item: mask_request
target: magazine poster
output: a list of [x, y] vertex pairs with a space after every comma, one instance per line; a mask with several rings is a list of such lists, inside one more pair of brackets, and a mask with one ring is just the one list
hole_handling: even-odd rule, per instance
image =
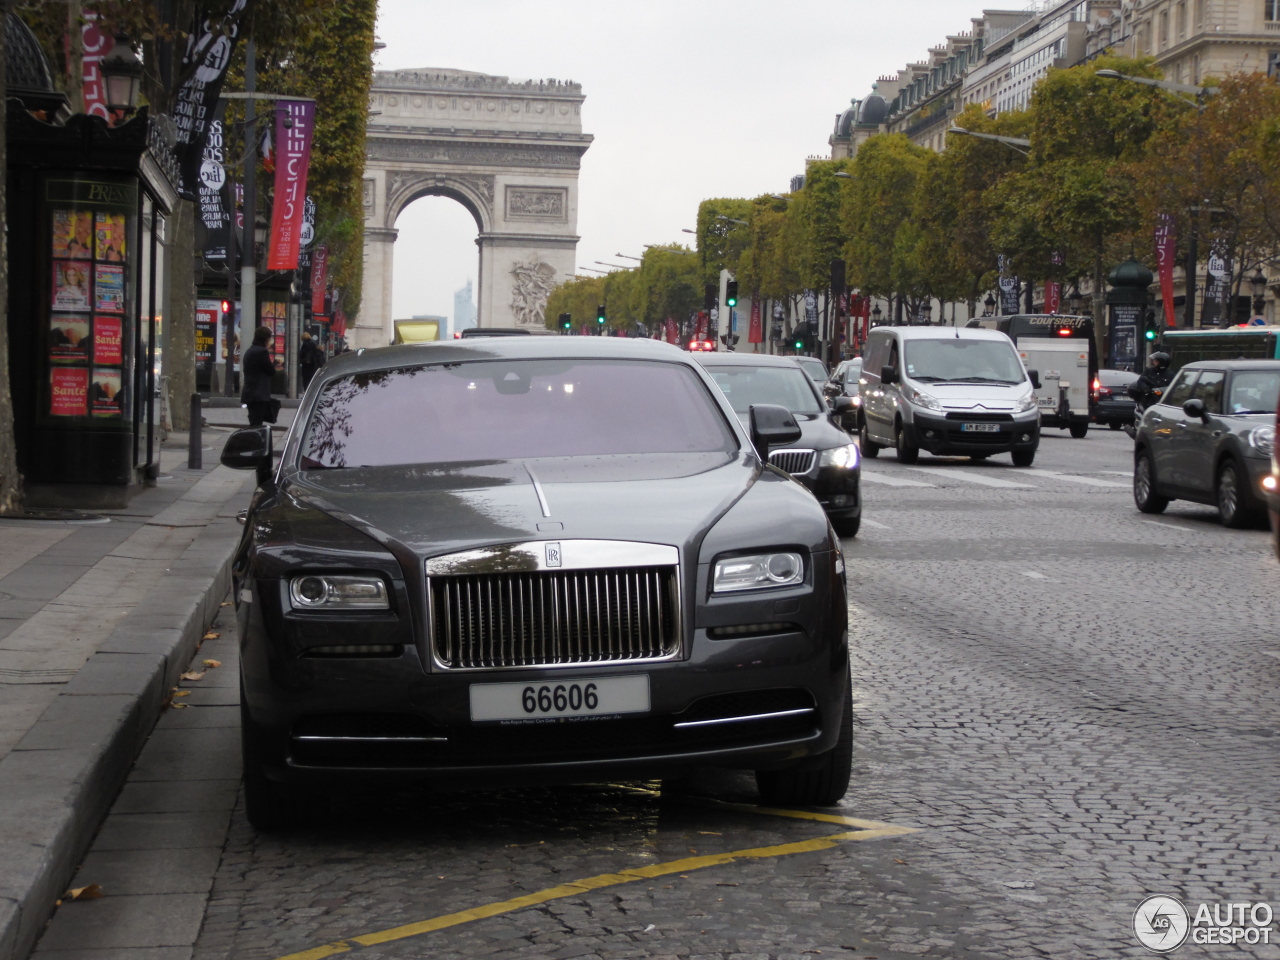
[[123, 413], [121, 386], [121, 373], [120, 369], [96, 368], [92, 372], [92, 380], [89, 390], [89, 398], [92, 416], [102, 418], [122, 417]]
[[124, 267], [107, 264], [97, 264], [95, 275], [95, 286], [94, 309], [98, 311], [118, 313], [123, 313], [125, 308], [125, 274]]
[[54, 314], [50, 322], [49, 357], [51, 364], [79, 364], [86, 363], [88, 359], [89, 333], [88, 317], [81, 315], [62, 315]]
[[95, 248], [95, 259], [99, 261], [112, 262], [124, 262], [126, 254], [126, 214], [97, 212], [94, 232]]
[[119, 365], [123, 363], [123, 318], [118, 316], [94, 316], [93, 359], [95, 364]]
[[62, 208], [52, 210], [52, 257], [92, 257], [93, 215], [91, 211], [82, 211]]
[[[86, 311], [90, 309], [89, 282], [92, 266], [89, 262], [76, 260], [53, 261], [53, 295], [52, 308], [56, 311]], [[123, 285], [123, 268], [119, 268], [121, 272], [121, 285]]]
[[50, 414], [54, 416], [85, 416], [87, 411], [87, 395], [90, 371], [86, 368], [72, 368], [63, 367], [51, 369], [51, 389]]

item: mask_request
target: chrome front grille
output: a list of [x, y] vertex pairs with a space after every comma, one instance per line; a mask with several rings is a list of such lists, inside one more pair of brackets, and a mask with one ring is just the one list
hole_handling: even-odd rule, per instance
[[802, 475], [810, 472], [813, 467], [816, 456], [815, 450], [779, 450], [771, 453], [769, 459], [771, 464], [788, 473], [795, 475]]
[[664, 566], [488, 573], [430, 577], [434, 653], [440, 664], [450, 668], [499, 668], [659, 659], [675, 656], [680, 648], [677, 566]]

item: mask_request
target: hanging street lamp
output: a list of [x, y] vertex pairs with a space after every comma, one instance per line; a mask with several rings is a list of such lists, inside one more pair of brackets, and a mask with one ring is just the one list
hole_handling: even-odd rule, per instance
[[142, 63], [136, 55], [127, 34], [117, 34], [113, 48], [98, 64], [105, 81], [107, 107], [113, 113], [126, 117], [136, 112], [144, 69]]

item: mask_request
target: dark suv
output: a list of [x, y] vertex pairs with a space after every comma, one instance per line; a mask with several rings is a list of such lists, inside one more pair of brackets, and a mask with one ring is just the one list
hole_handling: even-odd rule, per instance
[[1280, 378], [1280, 360], [1241, 360], [1237, 361], [1202, 361], [1183, 366], [1158, 403], [1147, 409], [1137, 428], [1134, 475], [1134, 497], [1139, 510], [1145, 513], [1161, 513], [1172, 498], [1216, 505], [1225, 526], [1240, 527], [1260, 522], [1265, 508], [1263, 480], [1270, 476]]

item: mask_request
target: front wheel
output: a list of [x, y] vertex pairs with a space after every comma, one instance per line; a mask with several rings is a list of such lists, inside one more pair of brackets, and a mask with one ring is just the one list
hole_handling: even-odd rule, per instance
[[869, 436], [866, 422], [864, 418], [860, 426], [859, 437], [859, 443], [861, 454], [867, 458], [876, 458], [882, 448], [881, 445], [871, 440]]
[[1088, 432], [1088, 425], [1087, 421], [1073, 421], [1069, 427], [1070, 436], [1075, 439], [1082, 439], [1086, 437]]
[[1015, 450], [1010, 453], [1014, 467], [1029, 467], [1033, 464], [1036, 454], [1036, 448], [1028, 450]]
[[1155, 488], [1152, 461], [1149, 453], [1144, 450], [1137, 455], [1135, 462], [1133, 484], [1133, 492], [1135, 503], [1140, 512], [1150, 514], [1160, 514], [1168, 507], [1169, 500], [1158, 495]]
[[818, 758], [819, 763], [811, 768], [796, 767], [777, 771], [756, 771], [755, 777], [762, 800], [767, 804], [786, 807], [795, 806], [830, 806], [839, 802], [847, 792], [851, 774], [853, 748], [851, 695], [846, 693], [837, 743], [832, 750]]
[[1224, 526], [1231, 528], [1241, 528], [1252, 525], [1255, 520], [1254, 514], [1243, 501], [1244, 494], [1240, 477], [1240, 471], [1235, 462], [1228, 460], [1220, 467], [1217, 482], [1217, 507]]
[[917, 463], [919, 458], [919, 447], [910, 437], [905, 425], [899, 425], [896, 434], [896, 458], [899, 463], [909, 465]]

